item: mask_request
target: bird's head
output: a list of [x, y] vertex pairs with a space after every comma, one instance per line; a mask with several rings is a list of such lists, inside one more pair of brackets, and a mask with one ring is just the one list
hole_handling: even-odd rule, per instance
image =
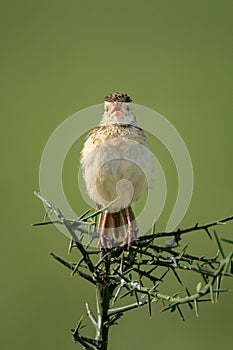
[[117, 92], [107, 95], [104, 100], [104, 112], [103, 117], [101, 123], [101, 125], [124, 124], [129, 124], [136, 125], [136, 121], [135, 116], [132, 110], [131, 101], [132, 101], [130, 97], [126, 94], [125, 94]]

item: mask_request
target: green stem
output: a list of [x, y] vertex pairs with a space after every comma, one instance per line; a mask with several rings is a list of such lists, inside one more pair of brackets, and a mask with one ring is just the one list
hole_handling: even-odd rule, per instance
[[[97, 321], [96, 340], [101, 342], [100, 350], [108, 350], [108, 339], [110, 324], [109, 316], [108, 312], [110, 305], [110, 301], [112, 297], [115, 288], [115, 284], [108, 283], [104, 277], [102, 280], [96, 283], [96, 293], [97, 315]], [[110, 254], [106, 254], [106, 251], [102, 251], [101, 265], [101, 269], [104, 273], [105, 277], [110, 274], [110, 262], [111, 258]]]
[[104, 286], [100, 284], [96, 286], [96, 292], [97, 312], [98, 314], [97, 325], [96, 340], [101, 341], [102, 345], [100, 350], [107, 350], [108, 346], [109, 323], [109, 317], [108, 313], [110, 300], [111, 298], [111, 294], [108, 286]]

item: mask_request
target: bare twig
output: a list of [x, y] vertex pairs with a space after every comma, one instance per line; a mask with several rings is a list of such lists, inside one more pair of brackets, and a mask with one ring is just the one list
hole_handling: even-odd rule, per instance
[[181, 236], [182, 234], [189, 233], [194, 231], [198, 231], [203, 230], [207, 232], [209, 228], [220, 225], [222, 225], [228, 222], [233, 220], [233, 215], [222, 219], [220, 219], [215, 221], [207, 224], [202, 225], [196, 224], [195, 225], [185, 229], [179, 229], [174, 231], [166, 232], [161, 232], [155, 233], [148, 235], [142, 236], [138, 238], [139, 241], [146, 240], [152, 240], [156, 238], [174, 236]]
[[[50, 254], [52, 257], [63, 265], [70, 269], [72, 271], [74, 271], [75, 267], [61, 258], [54, 254], [55, 253], [50, 252]], [[87, 274], [83, 273], [83, 272], [76, 269], [75, 273], [79, 276], [85, 279], [94, 284], [95, 284], [95, 282], [91, 276]]]

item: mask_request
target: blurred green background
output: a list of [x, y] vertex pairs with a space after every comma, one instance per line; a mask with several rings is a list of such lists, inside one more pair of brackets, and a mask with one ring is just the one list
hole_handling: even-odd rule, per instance
[[[232, 162], [233, 137], [232, 104], [230, 93], [232, 89], [232, 1], [202, 0], [107, 1], [13, 0], [0, 4], [1, 22], [1, 148], [2, 152], [1, 183], [1, 313], [1, 348], [22, 350], [29, 349], [78, 349], [79, 345], [73, 344], [68, 330], [75, 326], [81, 314], [85, 314], [84, 303], [94, 304], [94, 290], [86, 283], [69, 275], [69, 271], [60, 266], [49, 257], [48, 252], [52, 251], [66, 258], [68, 240], [54, 227], [30, 228], [29, 223], [42, 220], [44, 211], [41, 202], [33, 196], [33, 191], [39, 189], [38, 172], [41, 154], [50, 135], [57, 126], [69, 116], [79, 110], [102, 102], [104, 96], [110, 92], [118, 91], [127, 92], [136, 103], [155, 109], [167, 118], [177, 129], [185, 141], [192, 158], [195, 175], [195, 184], [192, 201], [188, 212], [180, 226], [185, 227], [198, 222], [203, 223], [232, 214], [233, 167]], [[147, 310], [135, 310], [124, 317], [118, 326], [112, 329], [110, 337], [110, 350], [131, 349], [178, 348], [182, 350], [231, 348], [232, 339], [233, 304], [231, 292], [224, 295], [216, 305], [203, 305], [199, 320], [187, 308], [185, 324], [180, 321], [178, 315], [160, 312], [161, 307], [154, 305], [152, 320], [148, 316]], [[168, 177], [168, 203], [158, 227], [163, 228], [175, 198], [177, 182], [174, 166], [166, 151], [158, 144], [157, 154]], [[194, 237], [186, 237], [183, 244], [190, 242], [190, 251], [201, 253], [214, 254], [216, 248], [204, 234], [199, 233]], [[85, 209], [79, 200], [72, 193], [75, 173], [72, 169], [72, 154], [67, 162], [64, 174], [67, 193], [79, 214]], [[217, 229], [222, 237], [232, 237], [233, 224]], [[171, 276], [171, 285], [175, 293], [181, 289]], [[232, 287], [232, 281], [225, 280], [225, 287]]]

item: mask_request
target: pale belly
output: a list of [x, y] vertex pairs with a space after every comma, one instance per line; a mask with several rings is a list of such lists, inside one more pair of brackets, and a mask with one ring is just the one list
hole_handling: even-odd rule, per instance
[[116, 201], [110, 208], [111, 211], [118, 211], [139, 198], [147, 188], [151, 175], [151, 155], [148, 148], [137, 142], [125, 138], [121, 139], [113, 139], [107, 142], [105, 142], [96, 147], [91, 147], [88, 144], [83, 151], [83, 173], [89, 195], [99, 206], [105, 206], [116, 199]]

